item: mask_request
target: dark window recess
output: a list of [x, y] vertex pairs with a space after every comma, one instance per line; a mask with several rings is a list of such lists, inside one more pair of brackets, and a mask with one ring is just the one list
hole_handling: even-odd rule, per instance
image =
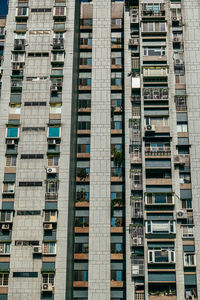
[[39, 12], [37, 13], [46, 12], [51, 12], [51, 8], [34, 8], [30, 10], [32, 11], [31, 12], [36, 13]]
[[49, 53], [47, 52], [29, 52], [28, 55], [28, 57], [49, 57]]
[[20, 187], [25, 186], [23, 187], [30, 186], [42, 186], [42, 182], [40, 181], [38, 182], [19, 182], [19, 186], [22, 186]]
[[15, 246], [38, 246], [39, 245], [39, 241], [30, 241], [16, 240], [15, 242]]
[[42, 154], [22, 154], [21, 157], [21, 159], [43, 159], [44, 157], [44, 155]]
[[42, 101], [44, 102], [24, 102], [24, 106], [46, 106], [46, 102]]
[[13, 277], [23, 277], [23, 278], [27, 277], [31, 278], [29, 277], [38, 277], [38, 272], [13, 272]]
[[40, 215], [41, 213], [41, 211], [17, 211], [17, 215], [22, 215], [26, 216], [27, 215]]
[[22, 131], [45, 131], [45, 127], [24, 127], [23, 126]]

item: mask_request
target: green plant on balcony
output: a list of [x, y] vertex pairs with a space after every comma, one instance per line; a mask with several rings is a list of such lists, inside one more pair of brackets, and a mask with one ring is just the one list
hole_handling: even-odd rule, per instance
[[76, 202], [88, 202], [88, 198], [86, 196], [86, 192], [83, 190], [82, 190], [78, 192], [77, 195]]
[[85, 168], [78, 168], [77, 171], [77, 177], [79, 177], [81, 181], [84, 181], [88, 176], [88, 174]]
[[112, 199], [111, 202], [111, 211], [115, 210], [114, 209], [114, 207], [118, 206], [122, 206], [123, 204], [123, 199]]

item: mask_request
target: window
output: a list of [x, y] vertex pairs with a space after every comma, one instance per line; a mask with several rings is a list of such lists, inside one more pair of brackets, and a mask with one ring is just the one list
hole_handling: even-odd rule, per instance
[[91, 46], [92, 46], [92, 33], [90, 32], [81, 32], [80, 35], [80, 45]]
[[175, 222], [173, 221], [152, 221], [148, 220], [150, 221], [146, 221], [146, 233], [159, 234], [164, 234], [175, 233]]
[[64, 7], [55, 7], [54, 10], [54, 16], [65, 16], [66, 12], [65, 14], [66, 8]]
[[51, 104], [50, 107], [50, 113], [53, 114], [61, 114], [61, 110], [62, 106], [61, 104]]
[[161, 249], [162, 250], [149, 250], [148, 253], [148, 263], [175, 263], [175, 255], [174, 251]]
[[64, 52], [53, 52], [52, 55], [52, 61], [62, 61], [60, 62], [64, 61]]
[[163, 47], [145, 47], [143, 48], [144, 54], [144, 56], [164, 56], [166, 55], [166, 51], [165, 49], [167, 48]]
[[10, 107], [10, 114], [20, 114], [21, 109], [21, 105], [19, 104], [11, 104]]
[[124, 251], [124, 245], [121, 243], [111, 243], [111, 253], [120, 254], [118, 253], [123, 253]]
[[188, 127], [187, 122], [177, 122], [177, 132], [188, 132]]
[[75, 270], [74, 273], [74, 281], [88, 281], [88, 270]]
[[114, 18], [116, 19], [112, 18], [111, 21], [111, 25], [114, 26], [121, 26], [122, 24], [122, 19], [120, 19]]
[[55, 166], [59, 166], [59, 156], [48, 156], [48, 166], [51, 167]]
[[9, 211], [1, 211], [0, 214], [0, 221], [3, 222], [12, 222], [12, 220], [13, 212]]
[[12, 61], [15, 62], [24, 62], [25, 56], [25, 54], [23, 53], [16, 52], [18, 53], [12, 53]]
[[173, 197], [171, 193], [160, 193], [154, 194], [148, 193], [146, 196], [146, 203], [149, 204], [172, 204], [174, 201]]
[[11, 167], [12, 166], [16, 166], [17, 158], [17, 156], [15, 155], [8, 155], [10, 156], [6, 156], [6, 166]]
[[10, 243], [0, 243], [0, 255], [5, 254], [10, 254]]
[[51, 8], [35, 8], [31, 9], [31, 12], [36, 13], [42, 13], [47, 12], [51, 12]]
[[144, 99], [147, 100], [167, 100], [168, 98], [168, 89], [162, 88], [145, 88], [143, 91]]
[[187, 173], [180, 173], [179, 176], [179, 182], [182, 183], [187, 183], [185, 184], [190, 183], [191, 183], [191, 176], [189, 172]]
[[82, 144], [78, 144], [77, 151], [79, 153], [90, 153], [90, 144], [85, 144], [87, 145]]
[[185, 84], [185, 75], [175, 75], [175, 80], [176, 84]]
[[80, 19], [80, 25], [83, 26], [92, 26], [92, 21], [94, 20], [90, 19]]
[[43, 245], [43, 254], [56, 254], [56, 243], [54, 242], [45, 242]]
[[184, 253], [184, 266], [186, 267], [195, 266], [196, 264], [196, 255], [193, 253]]
[[17, 8], [17, 12], [16, 16], [19, 16], [17, 17], [22, 16], [23, 17], [24, 16], [28, 16], [28, 8], [26, 7], [19, 7]]
[[185, 209], [192, 209], [192, 199], [186, 199], [182, 200], [182, 208]]
[[120, 217], [112, 217], [111, 220], [111, 227], [122, 227], [124, 224], [124, 218]]
[[169, 126], [169, 118], [167, 117], [146, 117], [145, 119], [146, 125], [150, 125], [161, 126], [161, 127], [165, 126]]
[[4, 273], [0, 273], [0, 286], [8, 286], [8, 282], [9, 274]]
[[123, 276], [124, 278], [123, 270], [111, 270], [111, 281], [123, 281], [124, 280]]
[[44, 222], [56, 222], [57, 220], [57, 211], [45, 211], [44, 214]]
[[74, 253], [82, 253], [80, 254], [84, 253], [86, 253], [84, 254], [88, 253], [88, 243], [75, 243], [75, 246]]
[[13, 277], [17, 277], [30, 278], [34, 278], [38, 277], [38, 272], [13, 272]]
[[35, 181], [37, 182], [19, 182], [19, 186], [22, 187], [31, 187], [29, 186], [33, 187], [33, 186], [37, 187], [42, 186], [42, 182], [38, 181], [40, 182]]
[[49, 127], [48, 130], [48, 138], [60, 138], [61, 136], [61, 128], [59, 127]]
[[58, 191], [58, 181], [56, 180], [48, 180], [46, 186], [46, 192], [49, 193], [57, 193]]
[[88, 227], [89, 225], [89, 217], [75, 217], [75, 226], [78, 227]]
[[21, 154], [21, 159], [43, 159], [44, 155], [42, 154]]
[[143, 23], [143, 32], [166, 32], [166, 23], [162, 22], [164, 23], [158, 22], [151, 22], [147, 23]]
[[7, 130], [6, 134], [6, 138], [19, 138], [19, 128], [17, 127], [8, 127]]
[[91, 86], [91, 78], [79, 78], [79, 85], [84, 86]]
[[51, 284], [53, 287], [54, 285], [55, 274], [53, 273], [43, 273], [42, 276], [42, 282], [44, 283]]
[[9, 193], [13, 194], [14, 193], [15, 183], [11, 182], [13, 183], [9, 182], [11, 183], [4, 183], [3, 188], [3, 193]]
[[39, 215], [40, 216], [41, 215], [41, 211], [36, 211], [38, 210], [34, 211], [29, 210], [31, 211], [19, 210], [17, 211], [17, 215], [24, 216], [28, 216], [26, 215], [31, 216]]

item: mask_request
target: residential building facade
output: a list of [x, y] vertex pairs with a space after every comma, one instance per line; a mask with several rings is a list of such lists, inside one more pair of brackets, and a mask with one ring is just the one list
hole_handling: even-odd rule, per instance
[[0, 202], [0, 300], [73, 300], [195, 300], [200, 299], [200, 211], [199, 202], [200, 180], [200, 133], [199, 129], [200, 101], [199, 79], [200, 75], [200, 36], [199, 32], [200, 4], [198, 0], [123, 0], [96, 0], [9, 0], [8, 16], [0, 18], [0, 181], [2, 188], [2, 196]]

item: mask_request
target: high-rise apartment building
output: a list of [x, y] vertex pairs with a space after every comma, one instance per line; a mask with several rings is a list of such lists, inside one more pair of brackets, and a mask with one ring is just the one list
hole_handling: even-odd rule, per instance
[[7, 18], [0, 18], [0, 181], [3, 190], [0, 199], [0, 300], [200, 300], [200, 88], [200, 0], [92, 0], [10, 0]]

